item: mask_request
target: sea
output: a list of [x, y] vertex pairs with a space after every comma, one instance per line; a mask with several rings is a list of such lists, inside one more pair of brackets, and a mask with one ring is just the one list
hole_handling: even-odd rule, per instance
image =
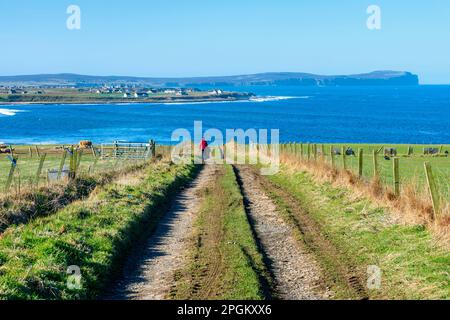
[[195, 121], [201, 121], [203, 130], [214, 128], [219, 130], [225, 135], [227, 129], [278, 129], [280, 142], [345, 143], [365, 143], [450, 144], [450, 86], [438, 86], [424, 85], [412, 87], [316, 87], [280, 86], [217, 87], [221, 89], [254, 93], [255, 97], [247, 101], [226, 102], [135, 104], [67, 105], [62, 104], [48, 105], [0, 105], [0, 143], [13, 144], [73, 144], [83, 140], [90, 140], [96, 143], [110, 143], [117, 140], [133, 142], [146, 142], [152, 139], [161, 144], [173, 144], [172, 133], [178, 129], [185, 129], [193, 134]]

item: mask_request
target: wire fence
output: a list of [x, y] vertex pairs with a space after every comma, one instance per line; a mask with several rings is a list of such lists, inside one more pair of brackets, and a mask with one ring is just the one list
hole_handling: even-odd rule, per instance
[[42, 147], [34, 146], [10, 148], [9, 153], [0, 155], [0, 189], [4, 195], [13, 193], [17, 194], [23, 191], [44, 186], [50, 186], [55, 183], [64, 184], [80, 176], [93, 176], [122, 170], [126, 168], [138, 165], [157, 157], [157, 145], [152, 141], [147, 144], [135, 144], [131, 145], [117, 144], [98, 146], [91, 145], [83, 147], [77, 146], [58, 146]]
[[369, 182], [375, 177], [384, 185], [390, 187], [397, 197], [404, 190], [405, 186], [413, 187], [419, 192], [426, 192], [432, 201], [436, 211], [448, 204], [450, 197], [450, 159], [448, 150], [445, 146], [424, 148], [415, 152], [413, 147], [406, 147], [400, 152], [395, 148], [374, 145], [356, 146], [321, 144], [288, 143], [280, 145], [281, 153], [293, 155], [304, 161], [324, 162], [339, 171], [347, 170], [364, 181]]

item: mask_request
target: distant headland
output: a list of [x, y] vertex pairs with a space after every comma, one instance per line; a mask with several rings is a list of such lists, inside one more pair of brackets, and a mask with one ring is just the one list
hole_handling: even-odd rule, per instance
[[419, 84], [419, 77], [411, 72], [401, 71], [375, 71], [370, 73], [350, 75], [319, 75], [307, 73], [279, 72], [244, 75], [203, 77], [169, 78], [138, 77], [122, 76], [100, 76], [69, 74], [46, 74], [34, 75], [0, 76], [0, 86], [6, 87], [17, 86], [59, 86], [88, 87], [111, 86], [148, 86], [153, 87], [188, 88], [206, 86], [218, 87], [223, 86], [255, 86], [260, 85], [287, 86], [414, 86]]

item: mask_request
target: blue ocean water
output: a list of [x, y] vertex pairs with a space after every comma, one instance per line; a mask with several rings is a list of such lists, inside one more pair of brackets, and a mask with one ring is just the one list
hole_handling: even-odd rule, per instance
[[407, 143], [446, 144], [450, 143], [450, 86], [385, 87], [283, 87], [258, 86], [254, 87], [222, 88], [227, 89], [252, 92], [258, 95], [256, 101], [217, 103], [103, 105], [32, 105], [0, 106], [0, 142], [16, 144], [37, 143], [76, 143], [80, 140], [88, 139], [98, 143], [111, 142], [115, 140], [140, 141], [147, 141], [152, 138], [161, 143], [169, 143], [173, 129], [184, 128], [193, 131], [194, 121], [203, 121], [203, 129], [218, 128], [225, 133], [225, 129], [280, 129], [280, 141], [325, 142]]

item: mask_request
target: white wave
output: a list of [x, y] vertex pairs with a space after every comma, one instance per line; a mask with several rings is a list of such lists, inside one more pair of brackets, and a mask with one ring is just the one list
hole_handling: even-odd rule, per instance
[[[54, 140], [46, 140], [26, 139], [20, 139], [8, 140], [8, 137], [4, 140], [0, 140], [0, 144], [4, 144], [8, 145], [12, 144], [13, 145], [41, 145], [45, 146], [62, 144], [65, 142]], [[4, 138], [0, 138], [1, 139], [3, 139]]]
[[426, 135], [435, 135], [439, 134], [438, 132], [424, 131], [419, 131], [419, 133]]
[[42, 141], [32, 142], [32, 144], [39, 145], [54, 145], [61, 144], [61, 143], [55, 140], [44, 140]]
[[0, 115], [9, 116], [14, 116], [18, 113], [21, 112], [25, 112], [22, 110], [8, 109], [4, 109], [0, 108]]
[[308, 99], [311, 97], [309, 96], [267, 96], [265, 97], [254, 97], [249, 99], [250, 101], [255, 102], [261, 102], [276, 101], [292, 99]]
[[278, 101], [292, 99], [308, 99], [312, 97], [308, 96], [258, 96], [256, 97], [252, 97], [248, 99], [242, 100], [217, 101], [208, 101], [194, 102], [196, 101], [188, 102], [175, 102], [161, 103], [157, 103], [155, 104], [170, 105], [178, 105], [201, 104], [212, 104], [235, 103], [248, 103], [263, 102]]
[[194, 102], [196, 101], [184, 102], [174, 102], [160, 103], [154, 102], [156, 103], [148, 103], [151, 104], [172, 105], [182, 105], [201, 104], [216, 104], [231, 103], [246, 102], [250, 102], [250, 100], [235, 100], [233, 101], [202, 101]]

